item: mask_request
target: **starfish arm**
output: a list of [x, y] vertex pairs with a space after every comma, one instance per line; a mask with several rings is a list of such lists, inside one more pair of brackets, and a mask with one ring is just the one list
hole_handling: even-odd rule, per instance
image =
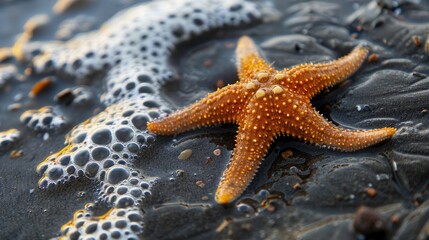
[[229, 203], [242, 194], [242, 193], [250, 183], [256, 173], [258, 168], [267, 152], [275, 136], [268, 118], [265, 118], [266, 114], [273, 110], [269, 107], [265, 107], [259, 108], [257, 105], [256, 108], [248, 107], [246, 116], [240, 123], [233, 155], [231, 160], [224, 172], [215, 196], [216, 203], [224, 204]]
[[336, 126], [327, 120], [311, 106], [310, 102], [299, 102], [302, 104], [298, 105], [299, 101], [298, 100], [294, 100], [289, 107], [283, 107], [282, 112], [289, 113], [285, 121], [278, 123], [276, 131], [285, 135], [289, 135], [303, 140], [309, 143], [324, 147], [332, 148], [343, 151], [356, 151], [370, 146], [392, 137], [396, 132], [396, 128], [383, 128], [367, 130], [357, 130], [343, 129]]
[[249, 96], [250, 90], [243, 90], [242, 86], [238, 84], [234, 85], [229, 85], [221, 89], [214, 93], [210, 93], [207, 97], [195, 103], [164, 118], [149, 122], [147, 125], [148, 130], [159, 135], [167, 135], [178, 134], [190, 130], [206, 126], [224, 123], [235, 123], [240, 118], [240, 114], [242, 110], [247, 97]]
[[249, 81], [253, 79], [258, 79], [263, 78], [271, 74], [275, 71], [264, 59], [259, 52], [258, 48], [255, 44], [252, 39], [247, 36], [242, 36], [239, 40], [237, 44], [236, 54], [237, 62], [237, 69], [240, 82], [244, 83]]
[[275, 83], [280, 84], [294, 90], [298, 93], [307, 96], [311, 98], [325, 88], [344, 80], [353, 74], [363, 63], [369, 51], [367, 47], [363, 45], [358, 45], [352, 52], [345, 56], [336, 60], [327, 63], [317, 64], [302, 64], [291, 69], [287, 69], [283, 71], [284, 78], [275, 81]]

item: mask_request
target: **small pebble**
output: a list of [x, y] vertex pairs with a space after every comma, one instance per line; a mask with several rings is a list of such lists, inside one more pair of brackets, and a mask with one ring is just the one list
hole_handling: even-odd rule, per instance
[[178, 169], [178, 171], [177, 169], [175, 173], [176, 177], [178, 177], [183, 176], [185, 172], [184, 170]]
[[73, 101], [74, 97], [70, 88], [66, 88], [55, 95], [54, 100], [57, 102], [64, 102], [65, 104], [69, 104]]
[[49, 138], [49, 133], [45, 132], [47, 133], [44, 133], [43, 138], [44, 141], [47, 141]]
[[290, 150], [286, 150], [281, 153], [281, 157], [285, 160], [293, 156], [293, 152]]
[[191, 149], [188, 149], [184, 150], [179, 154], [178, 159], [181, 160], [185, 160], [189, 158], [192, 154], [192, 150]]
[[396, 214], [395, 214], [391, 216], [390, 219], [391, 223], [394, 224], [398, 224], [400, 220], [400, 216]]
[[21, 107], [22, 109], [22, 104], [20, 103], [12, 103], [14, 104], [10, 104], [8, 107], [8, 111], [12, 111], [11, 112], [19, 110]]
[[412, 74], [414, 77], [425, 78], [427, 77], [427, 75], [423, 73], [416, 72], [412, 72]]
[[276, 211], [276, 207], [272, 204], [268, 204], [268, 206], [266, 208], [268, 212], [272, 213]]
[[21, 101], [24, 97], [25, 96], [21, 93], [19, 93], [14, 96], [14, 101]]
[[363, 206], [358, 208], [355, 214], [353, 225], [354, 230], [368, 238], [375, 239], [382, 239], [386, 236], [387, 230], [387, 225], [385, 220], [383, 216], [376, 210], [372, 208]]
[[22, 156], [23, 156], [23, 151], [21, 150], [12, 150], [10, 154], [10, 157], [13, 158], [18, 158]]
[[225, 228], [226, 227], [229, 225], [230, 221], [231, 220], [225, 219], [224, 219], [222, 223], [217, 227], [215, 231], [217, 232], [215, 233], [219, 233], [222, 232]]
[[215, 156], [220, 156], [221, 154], [221, 150], [218, 148], [214, 150], [213, 153]]
[[80, 191], [76, 193], [76, 195], [78, 198], [82, 198], [86, 196], [88, 194], [84, 191]]
[[54, 78], [52, 77], [46, 77], [34, 84], [31, 90], [28, 95], [28, 96], [32, 98], [40, 94], [44, 91], [51, 86], [54, 81]]
[[195, 181], [197, 182], [195, 183], [198, 187], [203, 188], [204, 188], [205, 184], [202, 180], [197, 180], [199, 181]]
[[375, 197], [377, 193], [376, 189], [375, 189], [371, 187], [370, 187], [368, 188], [367, 189], [367, 195], [370, 197]]
[[293, 189], [296, 190], [300, 190], [302, 187], [300, 183], [297, 183], [293, 185]]
[[221, 88], [225, 85], [223, 80], [218, 80], [216, 83], [216, 87], [219, 88]]
[[375, 53], [373, 53], [371, 54], [370, 55], [368, 58], [368, 61], [371, 62], [377, 62], [379, 58], [379, 55]]
[[416, 35], [413, 35], [412, 38], [413, 43], [417, 46], [420, 46], [421, 44], [421, 37]]

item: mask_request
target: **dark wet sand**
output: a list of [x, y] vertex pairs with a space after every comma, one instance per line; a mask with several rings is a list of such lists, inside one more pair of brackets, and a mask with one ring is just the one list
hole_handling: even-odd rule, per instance
[[[427, 227], [429, 223], [429, 147], [429, 76], [429, 55], [423, 50], [429, 31], [429, 3], [413, 4], [402, 1], [398, 7], [370, 7], [362, 13], [356, 12], [365, 7], [369, 1], [354, 1], [355, 5], [341, 1], [304, 3], [278, 0], [272, 3], [284, 14], [280, 20], [239, 29], [213, 32], [182, 45], [171, 61], [178, 69], [182, 81], [169, 82], [164, 88], [164, 95], [179, 107], [187, 105], [216, 89], [216, 82], [221, 79], [225, 84], [236, 82], [233, 49], [227, 46], [243, 35], [250, 35], [262, 46], [267, 58], [277, 69], [306, 62], [317, 62], [333, 59], [346, 54], [361, 40], [368, 41], [379, 59], [374, 62], [366, 62], [359, 71], [344, 83], [320, 94], [312, 103], [325, 115], [339, 125], [351, 128], [374, 128], [388, 126], [400, 128], [398, 134], [391, 140], [358, 152], [344, 153], [313, 147], [289, 138], [280, 138], [274, 142], [255, 179], [238, 201], [227, 207], [216, 205], [213, 198], [220, 177], [231, 155], [236, 127], [232, 126], [213, 127], [190, 132], [174, 137], [161, 137], [135, 165], [145, 174], [159, 177], [160, 181], [153, 189], [153, 195], [143, 206], [145, 213], [144, 237], [151, 239], [354, 239], [358, 236], [352, 227], [355, 210], [362, 205], [376, 208], [386, 220], [383, 235], [374, 235], [378, 239], [424, 239], [428, 237]], [[97, 185], [90, 181], [76, 181], [47, 192], [37, 188], [38, 176], [35, 171], [36, 166], [45, 157], [63, 146], [65, 133], [73, 126], [92, 116], [95, 109], [102, 107], [98, 102], [83, 108], [60, 105], [60, 109], [72, 122], [64, 132], [51, 134], [48, 140], [24, 127], [18, 120], [24, 110], [57, 104], [52, 97], [64, 88], [74, 86], [75, 82], [58, 78], [53, 87], [35, 99], [24, 98], [21, 102], [31, 104], [15, 112], [8, 111], [7, 106], [14, 102], [13, 97], [20, 92], [26, 95], [34, 83], [42, 77], [32, 76], [25, 83], [12, 82], [8, 91], [0, 92], [0, 130], [15, 128], [22, 130], [23, 139], [12, 149], [24, 151], [24, 156], [12, 160], [8, 151], [0, 156], [0, 239], [46, 239], [58, 235], [61, 226], [72, 218], [73, 213], [95, 199]], [[10, 46], [28, 18], [39, 13], [51, 13], [52, 1], [35, 0], [0, 3], [0, 47]], [[54, 39], [55, 30], [61, 20], [80, 14], [90, 14], [96, 18], [95, 28], [119, 9], [128, 6], [115, 1], [103, 1], [85, 5], [56, 18], [36, 36], [37, 41]], [[193, 149], [193, 154], [187, 161], [181, 161], [176, 158], [185, 149]], [[96, 80], [89, 85], [94, 94], [100, 94], [102, 84]], [[280, 153], [290, 149], [294, 155], [289, 159], [283, 160]], [[376, 196], [369, 196], [368, 187], [376, 190]], [[203, 66], [206, 60], [212, 61], [212, 67]], [[215, 149], [222, 150], [219, 156], [212, 154]], [[415, 37], [421, 39], [421, 45], [416, 44]], [[359, 17], [351, 19], [353, 12]], [[392, 222], [392, 216], [400, 220]], [[26, 65], [19, 65], [22, 71]]]

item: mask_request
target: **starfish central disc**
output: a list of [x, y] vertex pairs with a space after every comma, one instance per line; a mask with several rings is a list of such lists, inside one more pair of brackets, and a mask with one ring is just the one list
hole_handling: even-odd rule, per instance
[[363, 63], [368, 53], [368, 49], [362, 45], [357, 46], [350, 54], [336, 60], [322, 64], [301, 64], [290, 69], [274, 70], [260, 55], [257, 47], [249, 37], [240, 37], [236, 50], [238, 75], [239, 79], [235, 84], [229, 85], [209, 95], [205, 98], [163, 119], [149, 122], [147, 126], [150, 131], [162, 135], [171, 135], [206, 126], [225, 123], [234, 123], [239, 125], [234, 152], [230, 163], [224, 173], [216, 193], [215, 199], [218, 203], [225, 204], [231, 202], [243, 192], [251, 181], [274, 139], [278, 136], [283, 135], [291, 136], [319, 146], [324, 146], [344, 151], [353, 151], [368, 147], [391, 137], [396, 132], [396, 128], [386, 128], [367, 130], [352, 130], [339, 128], [328, 121], [314, 109], [310, 102], [311, 98], [325, 88], [341, 81], [353, 74]]

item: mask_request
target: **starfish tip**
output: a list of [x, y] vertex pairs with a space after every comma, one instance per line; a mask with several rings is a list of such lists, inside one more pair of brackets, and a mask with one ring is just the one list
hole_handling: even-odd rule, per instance
[[155, 122], [151, 121], [147, 123], [147, 129], [152, 132], [154, 131], [154, 123]]
[[397, 129], [395, 128], [386, 128], [387, 132], [389, 136], [390, 137], [394, 135], [397, 131]]
[[215, 197], [215, 201], [219, 204], [227, 204], [231, 202], [235, 199], [235, 195], [234, 197], [231, 193], [221, 192], [217, 192]]

